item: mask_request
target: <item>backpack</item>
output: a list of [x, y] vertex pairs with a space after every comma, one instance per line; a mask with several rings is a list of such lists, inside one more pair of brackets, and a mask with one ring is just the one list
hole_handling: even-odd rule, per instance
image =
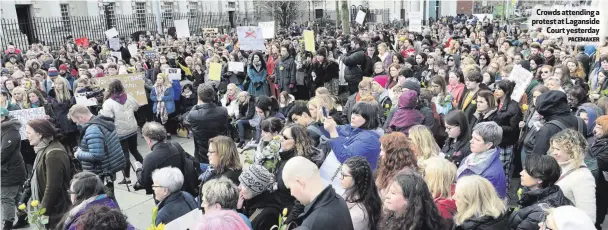
[[319, 143], [316, 147], [320, 150], [325, 158], [332, 150], [330, 143], [330, 138], [326, 137], [321, 131], [320, 128], [314, 125], [306, 127], [308, 128], [306, 129], [309, 130], [320, 136]]
[[190, 154], [186, 153], [184, 149], [182, 148], [180, 144], [174, 142], [170, 142], [178, 151], [181, 156], [181, 162], [182, 166], [180, 169], [184, 177], [184, 183], [182, 187], [182, 191], [188, 192], [194, 197], [198, 197], [198, 193], [199, 189], [198, 190], [199, 183], [198, 176], [203, 173], [201, 171], [200, 163], [195, 160]]
[[[526, 155], [527, 155], [531, 154], [533, 149], [536, 142], [536, 138], [537, 134], [540, 129], [539, 128], [538, 130], [534, 127], [529, 130], [524, 139], [523, 149], [524, 149]], [[561, 121], [557, 120], [553, 120], [543, 124], [545, 125], [552, 124], [556, 126], [561, 130], [567, 129], [567, 127]], [[584, 121], [580, 118], [576, 117], [578, 126], [577, 127], [577, 131], [578, 131], [584, 135]]]

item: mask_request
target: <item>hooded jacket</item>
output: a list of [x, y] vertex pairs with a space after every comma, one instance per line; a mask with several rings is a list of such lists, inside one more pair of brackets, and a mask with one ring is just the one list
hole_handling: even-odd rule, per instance
[[89, 171], [99, 175], [105, 172], [114, 173], [125, 168], [126, 163], [113, 120], [102, 117], [92, 117], [90, 121], [86, 123], [83, 127], [84, 132], [80, 146], [81, 150], [76, 153], [76, 158], [80, 160], [84, 171]]
[[594, 134], [593, 130], [596, 124], [596, 119], [603, 114], [601, 112], [599, 107], [592, 105], [586, 103], [580, 106], [576, 114], [578, 117], [581, 112], [585, 112], [586, 113], [588, 118], [587, 127], [587, 133], [583, 136], [585, 136], [589, 144], [593, 143], [594, 139]]
[[[578, 121], [576, 117], [571, 114], [571, 109], [567, 102], [566, 93], [559, 91], [551, 90], [540, 95], [537, 99], [536, 107], [539, 114], [548, 122], [554, 120], [559, 120], [568, 128], [578, 129]], [[548, 153], [550, 137], [562, 130], [558, 126], [551, 124], [545, 124], [538, 132], [536, 136], [534, 147], [532, 151], [533, 154], [544, 155]], [[587, 127], [583, 127], [583, 134], [587, 134]]]
[[538, 224], [544, 220], [545, 212], [538, 204], [547, 204], [551, 207], [557, 207], [567, 205], [572, 205], [572, 202], [565, 197], [558, 185], [551, 185], [550, 187], [529, 191], [524, 193], [518, 202], [520, 209], [511, 213], [509, 220], [510, 225], [510, 229], [539, 229]]
[[104, 102], [102, 106], [102, 110], [98, 113], [103, 116], [114, 119], [114, 123], [116, 127], [116, 133], [120, 139], [124, 139], [128, 137], [136, 134], [138, 129], [137, 122], [135, 117], [135, 113], [138, 109], [138, 105], [135, 99], [131, 96], [123, 92], [122, 94], [118, 95], [113, 95]]
[[415, 109], [417, 105], [417, 94], [414, 90], [409, 90], [402, 94], [399, 99], [399, 107], [393, 116], [389, 126], [389, 130], [402, 132], [408, 135], [409, 130], [412, 126], [422, 124], [425, 118], [419, 111]]
[[344, 57], [342, 61], [346, 68], [344, 71], [344, 79], [349, 83], [354, 84], [358, 84], [362, 80], [363, 76], [363, 68], [365, 67], [366, 61], [365, 55], [363, 49], [359, 48], [350, 52]]
[[26, 170], [24, 161], [20, 151], [21, 145], [21, 137], [19, 131], [21, 124], [19, 120], [15, 119], [11, 119], [2, 122], [0, 125], [1, 135], [1, 148], [0, 152], [1, 156], [1, 186], [9, 186], [22, 185], [26, 178]]

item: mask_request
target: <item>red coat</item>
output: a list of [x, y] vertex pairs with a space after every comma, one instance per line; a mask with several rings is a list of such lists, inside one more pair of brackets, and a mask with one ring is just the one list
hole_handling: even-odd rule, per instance
[[434, 201], [436, 205], [441, 216], [448, 220], [454, 219], [453, 218], [453, 217], [457, 212], [455, 201], [452, 199], [439, 198], [435, 198]]

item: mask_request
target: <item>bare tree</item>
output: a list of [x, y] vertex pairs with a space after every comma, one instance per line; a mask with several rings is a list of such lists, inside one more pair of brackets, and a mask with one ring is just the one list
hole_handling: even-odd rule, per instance
[[293, 22], [301, 16], [301, 13], [305, 6], [308, 6], [307, 1], [299, 1], [287, 0], [281, 1], [265, 0], [260, 1], [255, 1], [261, 9], [262, 14], [266, 14], [270, 13], [274, 18], [274, 19], [279, 26], [284, 28], [289, 26]]

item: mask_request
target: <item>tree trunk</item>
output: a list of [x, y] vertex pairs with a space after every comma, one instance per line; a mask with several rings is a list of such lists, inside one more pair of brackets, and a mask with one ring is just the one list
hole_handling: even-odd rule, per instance
[[348, 4], [348, 0], [342, 0], [341, 10], [342, 30], [342, 34], [343, 36], [350, 35], [350, 21]]
[[336, 0], [335, 2], [336, 18], [336, 30], [337, 32], [340, 24], [341, 19], [340, 14], [340, 0]]

